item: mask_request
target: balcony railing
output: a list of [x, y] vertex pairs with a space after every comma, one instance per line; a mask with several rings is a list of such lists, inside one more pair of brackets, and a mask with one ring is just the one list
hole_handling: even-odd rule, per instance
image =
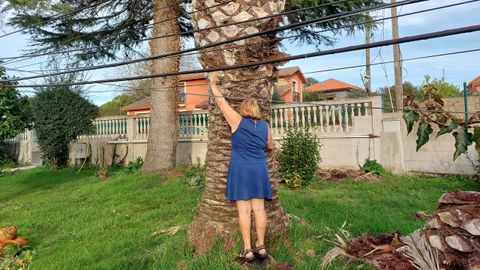
[[[287, 104], [273, 105], [270, 123], [273, 135], [277, 137], [282, 136], [286, 133], [286, 128], [293, 127], [308, 128], [313, 132], [320, 134], [349, 134], [352, 130], [355, 119], [359, 117], [372, 117], [373, 111], [373, 102], [380, 102], [378, 97], [358, 99], [339, 101], [329, 101], [294, 104]], [[133, 116], [109, 117], [98, 118], [94, 122], [96, 129], [96, 134], [78, 136], [80, 138], [112, 138], [123, 139], [131, 141], [143, 141], [148, 138], [150, 123], [150, 114], [142, 114]], [[208, 111], [194, 111], [180, 112], [178, 117], [179, 125], [179, 139], [206, 139], [208, 134]]]

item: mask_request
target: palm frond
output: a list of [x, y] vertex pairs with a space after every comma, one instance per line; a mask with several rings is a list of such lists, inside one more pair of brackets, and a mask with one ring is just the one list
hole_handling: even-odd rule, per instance
[[422, 236], [420, 230], [415, 230], [412, 234], [402, 238], [402, 242], [408, 246], [404, 251], [405, 256], [409, 258], [411, 263], [416, 269], [423, 270], [440, 270], [440, 266], [439, 262], [438, 251], [432, 248], [426, 240]]

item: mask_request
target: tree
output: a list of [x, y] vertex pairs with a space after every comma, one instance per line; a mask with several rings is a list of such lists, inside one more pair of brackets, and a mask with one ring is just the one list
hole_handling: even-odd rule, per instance
[[73, 90], [68, 87], [54, 87], [38, 91], [32, 102], [34, 117], [35, 129], [38, 141], [42, 154], [43, 159], [50, 165], [55, 168], [67, 165], [68, 159], [68, 144], [79, 135], [92, 133], [94, 129], [92, 120], [98, 115], [98, 109], [95, 105], [91, 103], [78, 92]]
[[[144, 163], [141, 170], [145, 173], [157, 172], [158, 173], [166, 173], [176, 167], [176, 150], [178, 133], [177, 108], [178, 93], [177, 88], [179, 82], [177, 76], [162, 78], [156, 78], [152, 80], [152, 88], [157, 90], [151, 92], [151, 103], [150, 122], [156, 125], [151, 125], [149, 131], [150, 136], [148, 138], [147, 150]], [[158, 55], [171, 52], [179, 51], [181, 47], [180, 35], [163, 39], [150, 41], [150, 50], [152, 55]], [[180, 28], [178, 22], [173, 20], [160, 23], [165, 17], [163, 12], [154, 12], [152, 21], [161, 27], [154, 27], [152, 36], [161, 36], [174, 33], [180, 33]], [[162, 72], [177, 72], [180, 68], [180, 57], [155, 60], [151, 62], [152, 71], [162, 70]], [[171, 1], [165, 0], [153, 0], [153, 9], [156, 10], [166, 6], [171, 5]], [[168, 9], [165, 14], [179, 15], [178, 7]], [[174, 89], [169, 91], [164, 86], [170, 86]]]
[[279, 92], [278, 93], [278, 89], [275, 87], [273, 88], [275, 88], [272, 95], [272, 102], [279, 103], [283, 102], [283, 101]]
[[[28, 98], [29, 97], [23, 96], [23, 98], [15, 87], [16, 82], [12, 81], [5, 83], [0, 83], [0, 143], [2, 143], [4, 139], [11, 138], [24, 131], [26, 128], [30, 128], [32, 123], [32, 113]], [[8, 80], [9, 78], [6, 74], [4, 68], [0, 67], [0, 80]]]
[[304, 85], [304, 87], [306, 87], [310, 86], [319, 82], [318, 80], [312, 77], [308, 77], [306, 79], [307, 81]]
[[441, 79], [435, 78], [432, 80], [431, 76], [427, 74], [427, 75], [424, 76], [424, 80], [421, 87], [418, 88], [418, 93], [414, 94], [417, 99], [420, 99], [425, 96], [427, 87], [426, 86], [430, 84], [434, 85], [441, 97], [445, 98], [452, 97], [460, 96], [462, 94], [462, 90], [457, 86], [453, 84], [446, 81], [445, 75], [444, 73]]
[[[238, 222], [236, 209], [233, 204], [227, 201], [224, 196], [230, 150], [230, 130], [226, 121], [212, 100], [210, 102], [208, 160], [205, 191], [202, 196], [200, 204], [188, 233], [190, 243], [194, 244], [198, 253], [209, 249], [215, 236], [220, 236], [224, 238], [226, 246], [232, 246], [233, 236], [237, 230]], [[234, 108], [238, 106], [240, 100], [249, 97], [254, 97], [262, 104], [261, 108], [263, 119], [270, 119], [271, 109], [271, 93], [275, 79], [273, 74], [277, 64], [270, 64], [256, 67], [225, 71], [220, 73], [221, 90], [226, 98], [231, 98], [230, 102]], [[292, 23], [322, 16], [355, 9], [380, 2], [375, 0], [349, 1], [312, 10], [308, 12], [293, 13], [284, 18], [279, 17], [236, 25], [219, 29], [200, 32], [195, 35], [195, 43], [199, 45], [211, 44], [225, 39], [234, 38], [253, 32], [262, 31], [276, 27], [283, 18]], [[205, 50], [200, 52], [200, 63], [205, 68], [210, 68], [243, 64], [280, 57], [278, 49], [278, 38], [273, 34], [247, 39], [249, 46], [232, 48], [238, 44], [227, 44], [219, 46], [225, 50], [221, 53]], [[199, 22], [212, 26], [275, 14], [284, 11], [283, 1], [261, 0], [231, 2], [222, 7], [214, 8], [206, 12], [196, 13], [194, 20], [194, 28], [199, 29]], [[265, 202], [269, 220], [268, 231], [274, 235], [284, 232], [288, 221], [287, 217], [278, 199], [277, 187], [280, 177], [273, 153], [268, 153], [268, 162], [272, 182], [273, 200]], [[300, 43], [322, 44], [331, 45], [335, 42], [334, 37], [314, 32], [318, 30], [349, 25], [353, 22], [362, 21], [366, 18], [365, 14], [316, 24], [307, 27], [294, 29], [290, 32], [302, 34], [295, 40]], [[317, 5], [321, 3], [330, 3], [330, 1], [318, 1], [317, 0], [287, 1], [285, 10], [294, 10], [298, 8]], [[192, 9], [198, 10], [207, 7], [210, 0], [198, 0]], [[352, 32], [363, 26], [360, 24], [357, 28], [349, 27], [348, 31]], [[268, 76], [272, 79], [257, 80]], [[339, 30], [332, 33], [338, 34]], [[290, 34], [285, 31], [284, 35]]]
[[317, 91], [304, 91], [303, 94], [303, 101], [306, 102], [322, 101], [326, 100], [326, 97], [324, 93]]
[[[381, 88], [376, 92], [383, 96], [382, 97], [383, 103], [383, 108], [385, 112], [393, 112], [393, 108], [395, 108], [396, 101], [395, 90], [395, 86], [391, 86], [389, 87], [383, 87]], [[410, 82], [404, 82], [403, 85], [403, 89], [405, 93], [417, 93], [419, 89]]]
[[[186, 2], [180, 2], [173, 6], [171, 1], [161, 0], [150, 1], [144, 0], [85, 0], [81, 1], [67, 0], [53, 3], [49, 0], [25, 1], [8, 0], [0, 4], [0, 8], [13, 14], [9, 21], [9, 25], [26, 29], [22, 31], [30, 34], [34, 48], [40, 48], [36, 53], [80, 48], [85, 49], [72, 54], [74, 58], [85, 63], [104, 60], [119, 60], [118, 51], [125, 57], [136, 55], [143, 56], [138, 51], [143, 39], [151, 33], [158, 36], [166, 34], [173, 34], [191, 29], [189, 17], [185, 10]], [[152, 96], [152, 109], [149, 133], [156, 135], [148, 137], [147, 152], [143, 169], [144, 172], [164, 172], [175, 168], [175, 153], [177, 138], [178, 122], [172, 120], [176, 115], [176, 91], [153, 91]], [[150, 49], [153, 54], [162, 54], [179, 49], [181, 45], [179, 36], [166, 39], [153, 39], [150, 43]], [[152, 61], [151, 68], [151, 73], [175, 72], [179, 70], [179, 57], [172, 57], [167, 59]], [[176, 77], [153, 79], [151, 86], [157, 89], [175, 89], [179, 80]], [[167, 18], [179, 18], [166, 21], [165, 14], [168, 14]], [[153, 27], [151, 23], [153, 18]]]
[[133, 99], [132, 96], [130, 96], [126, 94], [122, 94], [113, 98], [112, 100], [105, 103], [100, 106], [99, 111], [99, 115], [102, 116], [111, 116], [122, 115], [126, 115], [126, 112], [122, 111], [121, 110], [122, 107], [138, 100]]

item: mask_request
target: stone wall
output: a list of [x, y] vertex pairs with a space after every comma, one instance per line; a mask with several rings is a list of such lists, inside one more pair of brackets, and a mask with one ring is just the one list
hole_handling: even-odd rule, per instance
[[[445, 103], [444, 109], [447, 111], [464, 112], [464, 97], [453, 97], [451, 98], [447, 98], [443, 99]], [[468, 111], [471, 113], [480, 112], [480, 95], [472, 95], [468, 96]], [[459, 114], [458, 117], [462, 116], [463, 118], [463, 115]]]

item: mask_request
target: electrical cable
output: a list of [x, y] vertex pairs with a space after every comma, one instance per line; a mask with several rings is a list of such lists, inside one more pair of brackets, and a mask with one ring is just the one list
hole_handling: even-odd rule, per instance
[[[89, 81], [83, 81], [70, 83], [52, 84], [17, 85], [18, 88], [35, 87], [54, 87], [59, 86], [82, 85], [98, 83], [122, 81], [127, 81], [160, 77], [164, 77], [181, 75], [199, 73], [218, 71], [223, 71], [253, 67], [261, 65], [271, 64], [315, 57], [335, 54], [354, 51], [363, 50], [367, 48], [372, 48], [412, 42], [461, 34], [480, 31], [480, 24], [469, 26], [434, 32], [404, 37], [397, 39], [393, 39], [375, 42], [368, 44], [355, 45], [328, 50], [295, 55], [291, 56], [261, 61], [253, 63], [203, 69], [191, 70], [179, 72], [175, 72], [137, 76]], [[1, 80], [0, 83], [6, 81], [8, 80]], [[20, 80], [24, 80], [27, 78], [20, 78]], [[19, 80], [17, 77], [15, 80]]]
[[132, 60], [108, 64], [80, 68], [67, 71], [57, 72], [50, 74], [17, 78], [18, 81], [32, 79], [54, 76], [66, 74], [86, 71], [121, 66], [145, 61], [162, 59], [171, 56], [180, 55], [184, 53], [206, 49], [213, 47], [230, 43], [237, 41], [269, 34], [276, 33], [280, 31], [288, 30], [301, 27], [315, 23], [323, 22], [327, 20], [337, 19], [347, 15], [362, 13], [366, 11], [370, 11], [380, 9], [403, 5], [428, 1], [429, 0], [406, 0], [389, 4], [378, 5], [373, 7], [369, 7], [343, 13], [339, 13], [292, 24], [278, 27], [255, 33], [249, 34], [202, 46], [169, 53]]
[[[466, 1], [432, 8], [416, 11], [399, 15], [396, 17], [401, 17], [414, 15], [438, 10], [471, 3], [480, 1], [480, 0], [469, 0], [471, 1]], [[356, 23], [334, 28], [325, 29], [317, 31], [313, 31], [313, 33], [320, 33], [324, 32], [340, 30], [346, 28], [358, 26], [365, 24], [362, 22], [360, 23]], [[393, 16], [389, 17], [382, 17], [371, 21], [374, 22], [383, 21], [382, 26], [382, 37], [385, 38], [384, 27], [385, 21], [394, 18]], [[260, 42], [256, 42], [242, 45], [238, 45], [228, 48], [232, 49], [244, 47], [259, 44], [264, 44], [269, 42], [262, 41]], [[20, 68], [26, 67], [43, 63], [48, 62], [48, 61], [22, 66], [11, 68], [6, 67], [6, 69], [14, 70]], [[205, 52], [222, 51], [227, 50], [223, 48], [217, 48], [213, 49], [205, 50]], [[283, 40], [299, 37], [303, 35], [301, 34], [290, 36], [280, 38]], [[200, 52], [193, 52], [191, 53], [184, 54], [184, 56], [195, 55]], [[374, 61], [380, 56], [382, 47], [380, 47], [379, 52], [373, 61]], [[38, 72], [44, 72], [48, 70], [43, 70]], [[387, 81], [388, 83], [388, 75], [386, 75]], [[50, 70], [51, 71], [57, 71], [55, 70]]]

